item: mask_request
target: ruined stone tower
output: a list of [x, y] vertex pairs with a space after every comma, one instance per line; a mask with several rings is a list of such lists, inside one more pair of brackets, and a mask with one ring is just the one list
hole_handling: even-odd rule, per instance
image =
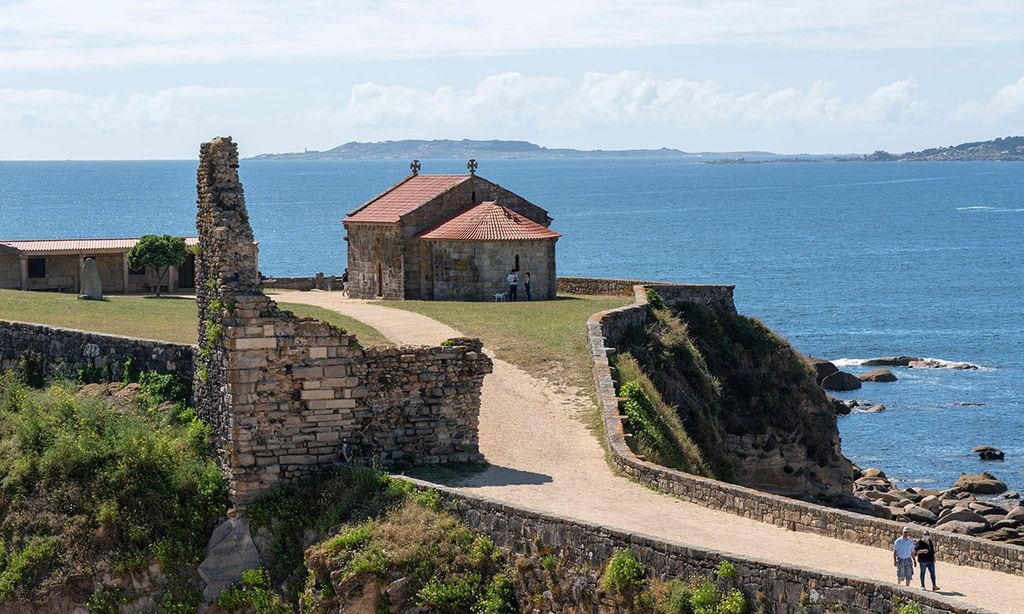
[[197, 176], [199, 249], [196, 259], [199, 347], [194, 378], [195, 402], [200, 417], [213, 428], [218, 459], [227, 477], [233, 503], [241, 507], [277, 485], [340, 463], [342, 441], [352, 442], [366, 459], [382, 466], [480, 460], [477, 432], [480, 388], [492, 365], [476, 339], [457, 339], [448, 347], [363, 349], [348, 332], [312, 318], [295, 318], [262, 293], [257, 265], [257, 253], [239, 179], [237, 147], [230, 137], [220, 137], [202, 145]]

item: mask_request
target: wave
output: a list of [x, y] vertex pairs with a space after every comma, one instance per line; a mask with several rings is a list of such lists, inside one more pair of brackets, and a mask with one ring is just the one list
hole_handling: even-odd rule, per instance
[[982, 211], [997, 212], [1001, 213], [1006, 212], [1024, 212], [1024, 208], [999, 208], [988, 206], [983, 206], [977, 205], [975, 206], [957, 207], [956, 210], [961, 211]]
[[[955, 370], [972, 370], [995, 371], [997, 368], [965, 361], [958, 361], [928, 357], [918, 357], [918, 361], [929, 363], [929, 366], [924, 368]], [[845, 357], [828, 361], [840, 368], [864, 366], [865, 363], [873, 358], [849, 358]], [[894, 368], [892, 367], [882, 366], [881, 368]]]

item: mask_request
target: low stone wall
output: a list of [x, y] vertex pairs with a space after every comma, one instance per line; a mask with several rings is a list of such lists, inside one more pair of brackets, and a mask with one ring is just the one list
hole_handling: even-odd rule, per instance
[[116, 381], [122, 379], [124, 362], [130, 359], [137, 370], [175, 374], [180, 384], [191, 391], [194, 347], [190, 345], [104, 334], [42, 325], [0, 320], [0, 370], [16, 369], [21, 358], [27, 351], [33, 351], [40, 356], [44, 373], [49, 374], [59, 368], [68, 370], [72, 375], [82, 368], [95, 367], [101, 376], [107, 376]]
[[[888, 549], [904, 524], [816, 505], [685, 473], [640, 460], [626, 444], [615, 384], [607, 356], [623, 339], [645, 323], [649, 312], [643, 291], [637, 290], [637, 304], [594, 314], [587, 323], [594, 375], [612, 462], [624, 473], [640, 482], [687, 501], [794, 530], [814, 533], [850, 542]], [[935, 541], [939, 559], [947, 562], [1016, 574], [1024, 574], [1024, 548], [937, 530], [933, 527], [930, 531]], [[679, 300], [684, 293], [675, 294], [673, 300]], [[659, 293], [666, 294], [661, 286], [655, 286]]]
[[748, 597], [749, 611], [784, 613], [842, 611], [850, 614], [894, 612], [900, 603], [912, 602], [920, 605], [925, 613], [944, 613], [987, 612], [979, 609], [967, 609], [946, 598], [906, 587], [854, 577], [823, 573], [807, 568], [783, 566], [758, 559], [739, 557], [719, 551], [696, 549], [642, 535], [504, 504], [481, 497], [468, 495], [431, 484], [412, 480], [421, 487], [438, 489], [442, 496], [442, 506], [472, 528], [488, 536], [499, 546], [521, 554], [536, 555], [551, 552], [569, 564], [599, 571], [619, 549], [631, 549], [648, 570], [655, 570], [655, 577], [663, 580], [696, 576], [712, 577], [720, 561], [731, 561], [737, 570], [736, 586]]
[[313, 290], [334, 291], [339, 291], [343, 290], [343, 285], [341, 276], [330, 275], [326, 276], [321, 272], [317, 272], [315, 276], [311, 277], [276, 277], [264, 278], [262, 284], [264, 289], [281, 289], [307, 291]]
[[633, 280], [601, 278], [569, 277], [557, 277], [557, 292], [561, 294], [613, 296], [632, 296], [636, 285], [641, 285], [654, 282], [649, 282]]

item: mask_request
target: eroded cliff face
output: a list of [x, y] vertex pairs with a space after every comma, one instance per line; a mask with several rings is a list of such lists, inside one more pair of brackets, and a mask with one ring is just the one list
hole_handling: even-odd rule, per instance
[[655, 311], [649, 325], [636, 332], [627, 349], [635, 358], [666, 404], [673, 407], [690, 439], [696, 442], [711, 477], [779, 494], [840, 504], [849, 499], [853, 484], [853, 465], [841, 453], [836, 417], [825, 393], [815, 382], [814, 371], [806, 359], [764, 325], [753, 319], [695, 304], [681, 304], [670, 310]]

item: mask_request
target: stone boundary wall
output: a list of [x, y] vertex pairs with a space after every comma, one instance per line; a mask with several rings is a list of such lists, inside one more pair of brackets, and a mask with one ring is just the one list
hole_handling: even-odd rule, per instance
[[[608, 356], [630, 332], [646, 323], [649, 311], [643, 286], [637, 286], [636, 304], [594, 314], [587, 323], [594, 378], [612, 462], [625, 474], [639, 482], [687, 501], [794, 530], [814, 533], [850, 542], [888, 549], [904, 524], [896, 522], [808, 503], [674, 470], [639, 459], [626, 444], [623, 421]], [[929, 526], [940, 561], [1021, 575], [1024, 574], [1024, 548], [969, 536], [954, 534]], [[668, 299], [662, 286], [656, 286], [657, 291]], [[677, 300], [686, 293], [678, 293], [672, 300]]]
[[557, 292], [565, 294], [582, 295], [623, 296], [633, 296], [635, 286], [656, 282], [619, 279], [574, 277], [557, 277]]
[[80, 368], [91, 366], [99, 370], [101, 375], [109, 375], [114, 381], [122, 379], [124, 362], [130, 359], [137, 370], [174, 374], [179, 383], [187, 390], [191, 391], [194, 347], [184, 344], [142, 339], [36, 324], [0, 320], [0, 370], [16, 369], [23, 354], [31, 349], [40, 355], [44, 372], [48, 374], [62, 365], [74, 373]]
[[[766, 612], [783, 613], [840, 611], [852, 614], [894, 612], [900, 603], [912, 602], [921, 605], [924, 613], [988, 613], [987, 610], [965, 608], [951, 600], [912, 588], [855, 577], [821, 573], [813, 569], [785, 566], [753, 558], [740, 557], [719, 551], [697, 549], [643, 535], [505, 504], [479, 496], [466, 494], [418, 480], [408, 479], [420, 487], [434, 489], [441, 493], [442, 507], [459, 518], [473, 529], [485, 534], [499, 546], [521, 554], [536, 555], [551, 552], [571, 565], [587, 567], [600, 573], [604, 564], [620, 549], [629, 548], [658, 579], [687, 578], [698, 575], [710, 578], [721, 561], [731, 561], [738, 572], [736, 584], [748, 598], [748, 611], [757, 611], [761, 605]], [[802, 599], [808, 600], [809, 605], [801, 605]]]
[[334, 291], [340, 291], [344, 288], [340, 276], [331, 275], [325, 276], [322, 272], [318, 272], [315, 276], [309, 277], [274, 277], [264, 278], [262, 284], [264, 289], [281, 289], [307, 291], [313, 290]]

